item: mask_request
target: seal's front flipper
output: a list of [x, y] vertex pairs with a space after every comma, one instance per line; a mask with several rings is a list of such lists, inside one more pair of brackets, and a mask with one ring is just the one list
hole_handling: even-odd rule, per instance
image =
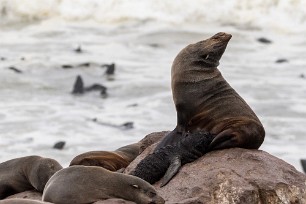
[[84, 92], [84, 84], [81, 76], [79, 75], [78, 75], [74, 84], [74, 85], [73, 89], [72, 94], [83, 94]]
[[165, 175], [162, 179], [160, 187], [162, 187], [166, 185], [177, 173], [181, 166], [181, 161], [180, 157], [176, 156], [171, 160], [171, 161], [170, 165], [168, 169], [165, 174]]
[[209, 149], [212, 150], [229, 148], [237, 146], [237, 142], [235, 138], [236, 138], [232, 131], [232, 130], [229, 129], [222, 132], [217, 135], [216, 136], [212, 141], [209, 146]]

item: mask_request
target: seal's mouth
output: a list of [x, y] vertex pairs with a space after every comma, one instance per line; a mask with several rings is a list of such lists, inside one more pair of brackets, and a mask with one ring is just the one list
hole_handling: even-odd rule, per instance
[[211, 37], [212, 40], [222, 42], [227, 42], [231, 39], [232, 35], [230, 34], [228, 34], [224, 32], [220, 32]]
[[210, 43], [211, 41], [211, 46], [214, 50], [218, 50], [218, 49], [226, 47], [228, 43], [232, 36], [233, 35], [222, 32], [220, 32], [216, 34], [209, 39]]

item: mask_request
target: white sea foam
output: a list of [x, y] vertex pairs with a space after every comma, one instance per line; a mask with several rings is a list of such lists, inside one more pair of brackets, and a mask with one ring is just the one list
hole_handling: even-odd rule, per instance
[[91, 20], [103, 23], [116, 24], [131, 21], [154, 21], [178, 24], [189, 22], [190, 23], [211, 22], [220, 24], [241, 26], [249, 28], [263, 28], [276, 29], [284, 32], [288, 32], [305, 30], [306, 16], [305, 10], [306, 4], [306, 0], [272, 0], [268, 1], [264, 0], [251, 1], [229, 0], [225, 1], [219, 0], [181, 0], [173, 2], [172, 0], [131, 0], [127, 1], [123, 0], [0, 0], [1, 21], [8, 23], [16, 22], [33, 21], [57, 18], [64, 20], [76, 21], [85, 20]]
[[[220, 31], [228, 32], [234, 35], [220, 63], [220, 69], [229, 82], [253, 108], [261, 120], [267, 132], [266, 140], [261, 148], [289, 162], [300, 169], [299, 158], [306, 158], [304, 150], [306, 145], [306, 98], [306, 80], [301, 75], [306, 75], [305, 66], [306, 43], [304, 34], [306, 13], [304, 11], [306, 1], [299, 0], [291, 1], [264, 0], [250, 1], [229, 0], [225, 1], [209, 0], [182, 0], [178, 1], [162, 0], [123, 1], [117, 0], [0, 0], [1, 21], [0, 26], [0, 56], [5, 58], [0, 64], [1, 73], [0, 78], [0, 145], [1, 151], [0, 162], [16, 157], [34, 154], [55, 158], [65, 166], [77, 154], [92, 150], [112, 150], [123, 145], [135, 142], [153, 131], [170, 130], [176, 125], [176, 114], [172, 100], [170, 85], [170, 71], [171, 63], [177, 53], [186, 45], [206, 38]], [[103, 100], [97, 92], [77, 97], [70, 94], [76, 75], [82, 75], [85, 85], [100, 83], [108, 87], [109, 97]], [[114, 81], [107, 81], [101, 64], [115, 62], [117, 67]], [[99, 124], [92, 121], [93, 117], [104, 123], [119, 125], [132, 120], [135, 125], [134, 129], [125, 130]], [[67, 142], [63, 151], [53, 150], [52, 145], [61, 139]], [[265, 37], [272, 40], [272, 44], [260, 44], [255, 39], [259, 37]], [[13, 66], [22, 70], [23, 74], [17, 74], [7, 68]], [[78, 54], [72, 51], [80, 44], [85, 52]], [[76, 68], [64, 70], [60, 67], [64, 64], [71, 64]], [[290, 62], [279, 64], [274, 62], [280, 58], [285, 58]], [[77, 66], [85, 62], [90, 62], [91, 66], [87, 68]]]

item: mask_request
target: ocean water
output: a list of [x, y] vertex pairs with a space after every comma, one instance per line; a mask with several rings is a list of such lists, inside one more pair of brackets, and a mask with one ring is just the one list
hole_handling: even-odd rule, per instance
[[[305, 34], [306, 26], [306, 0], [270, 0], [247, 1], [231, 0], [224, 1], [216, 0], [180, 0], [175, 2], [170, 0], [131, 0], [127, 1], [119, 0], [0, 0], [0, 145], [1, 151], [0, 162], [17, 157], [35, 154], [56, 159], [64, 166], [68, 165], [72, 158], [81, 153], [94, 150], [113, 150], [121, 146], [136, 142], [151, 132], [174, 129], [176, 122], [176, 112], [173, 104], [170, 83], [170, 70], [173, 59], [180, 50], [187, 45], [207, 38], [220, 31], [231, 33], [233, 36], [221, 61], [219, 68], [227, 80], [255, 111], [266, 129], [266, 137], [261, 149], [286, 161], [301, 170], [299, 159], [306, 158], [306, 42]], [[103, 99], [97, 91], [78, 96], [70, 94], [77, 75], [82, 75], [85, 85], [96, 83], [104, 84], [108, 89], [108, 97]], [[101, 64], [116, 63], [114, 80], [108, 80]], [[51, 148], [57, 141], [66, 141], [63, 151]], [[134, 122], [134, 129], [124, 129], [121, 125], [127, 122]], [[261, 36], [273, 41], [269, 44], [264, 44], [257, 41]], [[14, 66], [23, 72], [17, 73], [7, 68]], [[79, 45], [84, 52], [78, 54], [74, 51]], [[73, 69], [63, 69], [62, 65], [72, 65]], [[275, 63], [280, 59], [287, 59], [285, 63]], [[83, 63], [90, 63], [89, 67], [80, 66]], [[100, 122], [93, 122], [94, 117]]]

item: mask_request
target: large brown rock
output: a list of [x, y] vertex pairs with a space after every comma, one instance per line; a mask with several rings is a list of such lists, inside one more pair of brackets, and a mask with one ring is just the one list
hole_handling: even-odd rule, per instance
[[[173, 203], [196, 204], [194, 203], [217, 204], [276, 204], [287, 203], [306, 204], [306, 177], [303, 173], [299, 172], [291, 165], [263, 151], [257, 150], [250, 150], [238, 148], [228, 149], [210, 152], [194, 162], [184, 165], [176, 176], [163, 188], [159, 188], [159, 181], [154, 185], [161, 196], [165, 199], [168, 204]], [[148, 148], [127, 167], [125, 173], [130, 173], [143, 158], [154, 150], [156, 143]]]

